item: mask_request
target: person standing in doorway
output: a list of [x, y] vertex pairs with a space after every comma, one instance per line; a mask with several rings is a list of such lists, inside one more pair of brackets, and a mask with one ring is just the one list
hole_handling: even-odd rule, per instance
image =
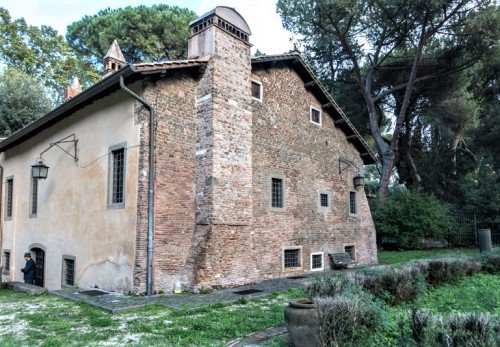
[[26, 266], [20, 270], [24, 273], [24, 282], [28, 284], [34, 284], [35, 270], [35, 263], [33, 259], [31, 259], [31, 253], [27, 252], [23, 255], [26, 261]]

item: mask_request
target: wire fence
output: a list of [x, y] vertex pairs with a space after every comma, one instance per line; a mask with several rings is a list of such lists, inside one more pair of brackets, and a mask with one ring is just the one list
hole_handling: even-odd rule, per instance
[[478, 246], [479, 241], [478, 238], [478, 229], [491, 229], [491, 234], [492, 244], [496, 245], [500, 245], [500, 212], [469, 212], [461, 211], [459, 212], [455, 212], [455, 216], [458, 227], [456, 231], [450, 236], [449, 241], [450, 246]]

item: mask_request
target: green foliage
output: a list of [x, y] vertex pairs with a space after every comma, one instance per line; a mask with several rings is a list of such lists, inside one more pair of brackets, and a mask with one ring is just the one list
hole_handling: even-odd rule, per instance
[[500, 253], [496, 252], [498, 253], [491, 253], [483, 254], [481, 257], [482, 267], [482, 271], [486, 273], [500, 275]]
[[424, 238], [431, 238], [435, 240], [446, 240], [447, 236], [455, 229], [455, 222], [448, 207], [436, 199], [434, 196], [426, 194], [419, 190], [410, 191], [408, 190], [400, 190], [392, 193], [373, 213], [373, 217], [378, 237], [388, 235], [397, 237], [401, 248], [410, 249], [416, 249], [424, 247], [422, 242]]
[[358, 342], [368, 340], [370, 336], [380, 325], [382, 313], [377, 304], [373, 302], [373, 298], [367, 293], [359, 292], [353, 293], [347, 291], [334, 297], [315, 298], [315, 308], [318, 315], [318, 320], [317, 335], [322, 346], [350, 346], [357, 345]]
[[23, 18], [12, 20], [9, 13], [6, 9], [0, 8], [0, 62], [42, 82], [55, 106], [63, 101], [63, 92], [68, 84], [74, 77], [78, 77], [82, 86], [88, 86], [99, 79], [99, 74], [95, 68], [79, 60], [67, 44], [62, 36], [58, 35], [57, 31], [47, 25], [39, 27], [27, 25]]
[[40, 117], [50, 110], [51, 102], [45, 95], [44, 89], [37, 80], [11, 68], [4, 71], [0, 76], [0, 137], [6, 137], [11, 135]]
[[79, 58], [86, 62], [91, 63], [97, 66], [106, 53], [114, 39], [117, 40], [127, 62], [132, 63], [151, 61], [171, 60], [185, 57], [187, 52], [187, 39], [189, 35], [189, 23], [197, 17], [195, 13], [189, 10], [163, 4], [150, 7], [143, 6], [114, 9], [107, 9], [100, 11], [95, 15], [83, 17], [80, 21], [68, 25], [66, 38], [70, 47], [77, 53]]

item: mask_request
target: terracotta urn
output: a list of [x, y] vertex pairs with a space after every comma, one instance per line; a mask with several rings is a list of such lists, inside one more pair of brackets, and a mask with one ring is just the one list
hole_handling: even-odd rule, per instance
[[314, 304], [310, 299], [304, 298], [296, 299], [289, 302], [289, 306], [285, 308], [284, 315], [286, 325], [290, 339], [294, 346], [299, 347], [319, 347], [320, 345], [318, 340], [316, 331], [318, 322], [317, 313], [315, 309]]

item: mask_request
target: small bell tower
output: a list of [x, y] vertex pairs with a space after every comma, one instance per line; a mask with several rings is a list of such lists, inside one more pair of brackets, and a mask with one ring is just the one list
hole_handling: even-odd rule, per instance
[[101, 74], [102, 78], [104, 78], [113, 73], [117, 71], [126, 65], [125, 59], [116, 39], [115, 38], [109, 49], [106, 55], [102, 61], [104, 69]]

